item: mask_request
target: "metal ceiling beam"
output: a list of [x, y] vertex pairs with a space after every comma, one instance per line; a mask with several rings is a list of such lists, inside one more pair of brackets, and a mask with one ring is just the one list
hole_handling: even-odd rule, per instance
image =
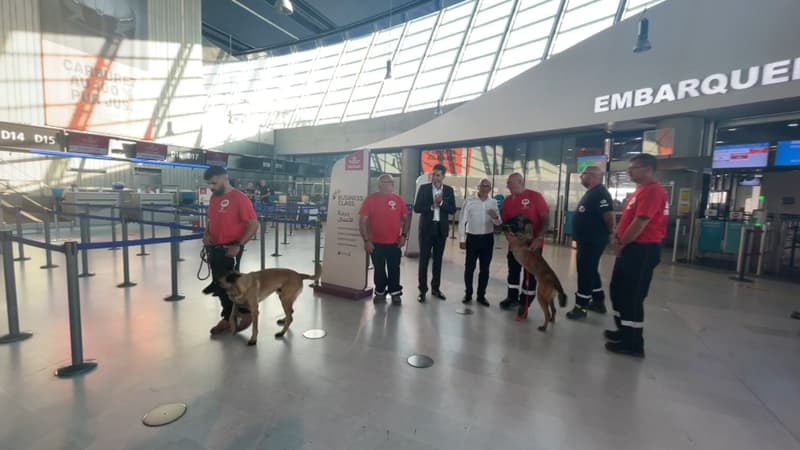
[[271, 26], [287, 35], [295, 40], [299, 40], [300, 38], [284, 28], [273, 22], [259, 13], [245, 5], [238, 0], [231, 0], [232, 3], [238, 6]]

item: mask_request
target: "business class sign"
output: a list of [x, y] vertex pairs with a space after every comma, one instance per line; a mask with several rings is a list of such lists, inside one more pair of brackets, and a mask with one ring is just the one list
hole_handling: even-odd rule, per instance
[[749, 89], [758, 86], [763, 86], [800, 81], [800, 57], [767, 63], [760, 66], [754, 66], [744, 69], [736, 69], [728, 73], [715, 73], [702, 78], [692, 78], [679, 81], [675, 83], [665, 83], [657, 88], [647, 87], [599, 96], [594, 99], [594, 113], [600, 113], [633, 108], [668, 102], [673, 102], [696, 97], [726, 94], [731, 91], [737, 91]]

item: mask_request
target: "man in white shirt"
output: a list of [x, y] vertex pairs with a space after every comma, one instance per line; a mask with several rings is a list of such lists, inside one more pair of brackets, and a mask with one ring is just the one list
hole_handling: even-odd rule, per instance
[[461, 303], [467, 304], [472, 301], [473, 285], [473, 278], [476, 262], [480, 261], [476, 302], [486, 307], [490, 305], [485, 296], [486, 289], [489, 277], [489, 270], [494, 248], [494, 226], [502, 223], [498, 210], [496, 200], [490, 197], [492, 186], [490, 179], [484, 178], [479, 182], [477, 195], [467, 198], [464, 203], [459, 224], [460, 249], [466, 249], [466, 262], [464, 275], [465, 287], [465, 295]]

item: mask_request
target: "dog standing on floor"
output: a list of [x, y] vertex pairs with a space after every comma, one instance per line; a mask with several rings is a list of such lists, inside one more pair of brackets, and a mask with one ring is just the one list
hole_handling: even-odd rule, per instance
[[[273, 293], [277, 291], [285, 315], [283, 319], [278, 320], [277, 324], [283, 326], [282, 330], [275, 334], [276, 339], [284, 336], [293, 320], [293, 304], [302, 291], [303, 287], [303, 280], [318, 280], [321, 273], [321, 264], [316, 264], [314, 275], [302, 274], [290, 269], [280, 268], [272, 268], [248, 273], [230, 272], [219, 280], [220, 286], [226, 290], [231, 300], [237, 305], [246, 305], [252, 314], [252, 334], [248, 342], [249, 346], [256, 345], [258, 333], [259, 314], [258, 303]], [[238, 308], [234, 307], [232, 311], [230, 320], [235, 323]], [[232, 333], [237, 334], [235, 326]]]
[[[554, 298], [557, 293], [560, 307], [566, 307], [567, 297], [556, 274], [541, 255], [541, 249], [531, 250], [530, 247], [533, 240], [533, 225], [529, 218], [519, 214], [503, 223], [502, 228], [509, 245], [509, 249], [516, 260], [528, 272], [534, 276], [537, 282], [536, 297], [544, 313], [545, 321], [543, 325], [538, 327], [538, 331], [546, 331], [548, 324], [555, 321], [556, 308], [554, 302]], [[520, 312], [519, 316], [522, 320], [527, 317], [528, 303]]]

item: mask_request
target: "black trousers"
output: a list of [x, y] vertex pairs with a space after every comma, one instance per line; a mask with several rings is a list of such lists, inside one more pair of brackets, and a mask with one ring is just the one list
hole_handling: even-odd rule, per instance
[[576, 304], [581, 307], [585, 308], [592, 300], [599, 304], [603, 303], [604, 297], [600, 275], [598, 271], [599, 262], [604, 250], [607, 245], [607, 241], [589, 241], [581, 242], [577, 242], [576, 263], [577, 268], [578, 288], [576, 296]]
[[[516, 260], [510, 250], [507, 254], [508, 272], [507, 278], [508, 290], [508, 299], [515, 301], [519, 299], [520, 290], [523, 296], [527, 297], [526, 301], [530, 303], [535, 295], [537, 284], [535, 277], [522, 267]], [[523, 279], [520, 283], [520, 271], [523, 275]], [[541, 248], [535, 251], [541, 252]]]
[[397, 244], [380, 244], [374, 243], [374, 250], [371, 255], [371, 259], [374, 267], [374, 275], [375, 293], [379, 295], [388, 294], [392, 296], [398, 295], [402, 295], [402, 287], [400, 284], [400, 271], [401, 251]]
[[624, 247], [620, 256], [616, 257], [609, 289], [613, 308], [615, 312], [615, 321], [625, 337], [629, 339], [633, 345], [643, 345], [642, 332], [644, 326], [644, 311], [643, 304], [648, 293], [654, 269], [660, 263], [660, 243], [649, 243], [645, 244], [631, 243]]
[[485, 297], [486, 289], [489, 278], [489, 269], [493, 254], [494, 240], [494, 233], [490, 233], [481, 235], [467, 234], [466, 241], [466, 262], [464, 275], [465, 289], [465, 294], [472, 297], [473, 291], [473, 277], [477, 262], [480, 261], [478, 279], [477, 296], [481, 298]]
[[421, 294], [428, 291], [427, 276], [429, 260], [432, 256], [433, 262], [431, 284], [432, 291], [438, 291], [440, 286], [442, 259], [447, 237], [446, 232], [443, 236], [440, 227], [436, 226], [434, 230], [430, 230], [426, 233], [420, 233], [420, 258], [418, 270], [418, 287]]
[[[212, 275], [212, 284], [214, 284], [214, 291], [213, 295], [218, 296], [222, 307], [221, 317], [226, 320], [229, 319], [233, 307], [233, 303], [228, 296], [225, 290], [218, 284], [218, 280], [227, 273], [232, 270], [238, 271], [240, 267], [240, 262], [244, 250], [243, 248], [235, 258], [227, 257], [224, 246], [211, 246], [206, 247], [207, 255]], [[239, 312], [244, 313], [249, 313], [248, 309], [244, 307], [239, 307]]]

